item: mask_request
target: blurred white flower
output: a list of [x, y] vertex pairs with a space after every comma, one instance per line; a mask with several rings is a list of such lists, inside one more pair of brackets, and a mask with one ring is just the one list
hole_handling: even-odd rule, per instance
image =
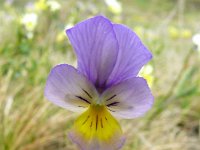
[[75, 24], [69, 23], [65, 26], [65, 30], [72, 28], [74, 25]]
[[200, 33], [193, 35], [192, 40], [194, 44], [194, 45], [198, 48], [196, 49], [200, 51]]
[[35, 28], [37, 24], [38, 17], [37, 14], [33, 13], [28, 13], [26, 14], [22, 17], [21, 22], [25, 27], [27, 31], [33, 31]]
[[120, 14], [122, 11], [121, 3], [116, 0], [105, 0], [105, 2], [112, 13], [116, 14]]
[[148, 65], [143, 66], [139, 73], [139, 76], [145, 78], [147, 81], [149, 86], [152, 87], [154, 81], [154, 77], [153, 72], [154, 70], [152, 65], [148, 64]]
[[54, 12], [60, 9], [61, 7], [60, 3], [56, 2], [58, 1], [53, 0], [49, 0], [48, 2], [47, 0], [47, 5], [50, 9], [50, 11]]
[[153, 68], [152, 65], [148, 64], [149, 65], [145, 65], [142, 69], [141, 72], [144, 72], [146, 74], [151, 74], [153, 72]]
[[27, 36], [28, 39], [32, 39], [34, 35], [33, 32], [27, 32], [26, 36]]

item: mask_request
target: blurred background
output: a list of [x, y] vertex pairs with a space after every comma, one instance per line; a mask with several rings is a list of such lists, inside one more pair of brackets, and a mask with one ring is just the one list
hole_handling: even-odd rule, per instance
[[135, 31], [153, 54], [153, 60], [145, 66], [139, 74], [147, 79], [155, 97], [155, 103], [153, 107], [144, 117], [131, 120], [119, 120], [127, 139], [126, 144], [122, 150], [200, 150], [200, 0], [123, 0], [119, 1], [115, 0], [34, 0], [0, 0], [0, 150], [75, 150], [76, 148], [67, 137], [67, 131], [72, 127], [74, 119], [78, 114], [72, 113], [56, 106], [46, 100], [43, 93], [46, 79], [51, 68], [56, 64], [65, 63], [76, 65], [76, 58], [65, 34], [64, 30], [71, 27], [75, 24], [90, 17], [100, 14], [106, 16], [116, 23], [121, 23], [127, 25]]

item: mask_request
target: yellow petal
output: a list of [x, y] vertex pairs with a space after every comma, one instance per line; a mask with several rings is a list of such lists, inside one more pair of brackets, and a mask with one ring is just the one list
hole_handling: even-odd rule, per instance
[[85, 112], [80, 116], [79, 116], [75, 122], [74, 127], [70, 133], [69, 135], [73, 142], [75, 142], [81, 149], [86, 150], [102, 150], [100, 149], [107, 150], [115, 150], [120, 148], [124, 143], [125, 139], [122, 135], [122, 131], [120, 126], [116, 119], [111, 115], [105, 106], [95, 105], [91, 105], [87, 111]]

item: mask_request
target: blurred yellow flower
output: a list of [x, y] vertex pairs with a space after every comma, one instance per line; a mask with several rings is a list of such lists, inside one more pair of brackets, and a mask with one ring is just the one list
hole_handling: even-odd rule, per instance
[[169, 36], [172, 38], [176, 38], [175, 39], [179, 37], [179, 31], [176, 27], [172, 26], [168, 27]]
[[31, 31], [32, 32], [35, 28], [37, 24], [38, 17], [37, 14], [33, 13], [29, 13], [25, 14], [21, 19], [21, 22], [24, 26], [27, 31]]
[[105, 4], [106, 3], [108, 7], [111, 12], [117, 15], [121, 13], [122, 11], [121, 3], [119, 1], [115, 0], [105, 0]]
[[139, 37], [144, 37], [144, 28], [141, 26], [136, 26], [135, 25], [134, 30]]
[[46, 10], [48, 7], [46, 3], [46, 0], [40, 0], [35, 3], [35, 7], [37, 11]]
[[66, 36], [65, 31], [66, 30], [74, 26], [74, 24], [70, 23], [69, 23], [65, 26], [65, 30], [63, 31], [61, 31], [57, 34], [56, 41], [58, 42], [62, 42], [65, 38]]
[[57, 42], [61, 42], [64, 41], [64, 40], [66, 36], [64, 31], [62, 31], [58, 33], [56, 39]]
[[188, 39], [186, 38], [191, 38], [192, 35], [191, 30], [187, 29], [179, 29], [173, 26], [169, 26], [168, 29], [169, 35], [170, 37], [175, 39], [178, 38], [183, 38]]
[[146, 79], [149, 86], [152, 87], [154, 80], [153, 72], [153, 68], [152, 65], [148, 64], [149, 65], [146, 65], [143, 67], [139, 73], [139, 76], [145, 78]]
[[122, 21], [122, 20], [121, 16], [117, 15], [114, 15], [113, 17], [113, 21], [117, 23], [121, 23]]
[[185, 29], [181, 30], [181, 37], [184, 38], [191, 38], [192, 34], [190, 30], [188, 29]]
[[60, 3], [55, 0], [39, 0], [39, 1], [35, 3], [35, 7], [36, 11], [41, 11], [49, 9], [50, 11], [54, 12], [60, 9], [61, 7]]

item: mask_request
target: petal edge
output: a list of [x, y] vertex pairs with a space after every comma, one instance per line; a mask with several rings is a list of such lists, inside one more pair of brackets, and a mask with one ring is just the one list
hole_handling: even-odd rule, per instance
[[135, 32], [134, 32], [129, 28], [123, 25], [117, 24], [113, 24], [113, 28], [115, 32], [116, 36], [119, 46], [119, 52], [116, 64], [107, 82], [108, 85], [111, 85], [116, 84], [122, 81], [132, 77], [136, 77], [138, 74], [143, 65], [144, 65], [152, 58], [152, 54], [150, 52], [144, 45], [140, 39], [136, 34]]
[[130, 119], [142, 116], [143, 115], [152, 107], [154, 100], [154, 98], [146, 81], [146, 80], [140, 77], [134, 77], [129, 79], [128, 79], [108, 89], [102, 94], [101, 101], [103, 101], [110, 111], [112, 115], [116, 116], [121, 118]]
[[45, 92], [45, 96], [48, 100], [57, 105], [64, 108], [68, 109], [72, 111], [82, 111], [86, 109], [95, 97], [97, 97], [97, 93], [95, 89], [91, 83], [81, 74], [73, 67], [69, 65], [65, 64], [61, 64], [56, 66], [51, 70], [46, 83]]
[[78, 62], [78, 70], [88, 77], [89, 81], [90, 79], [96, 87], [104, 87], [106, 82], [114, 67], [117, 59], [118, 51], [118, 43], [114, 32], [112, 23], [106, 18], [102, 16], [96, 16], [98, 17], [91, 18], [76, 25], [72, 28], [67, 30], [66, 32], [69, 39], [74, 49], [77, 56]]

